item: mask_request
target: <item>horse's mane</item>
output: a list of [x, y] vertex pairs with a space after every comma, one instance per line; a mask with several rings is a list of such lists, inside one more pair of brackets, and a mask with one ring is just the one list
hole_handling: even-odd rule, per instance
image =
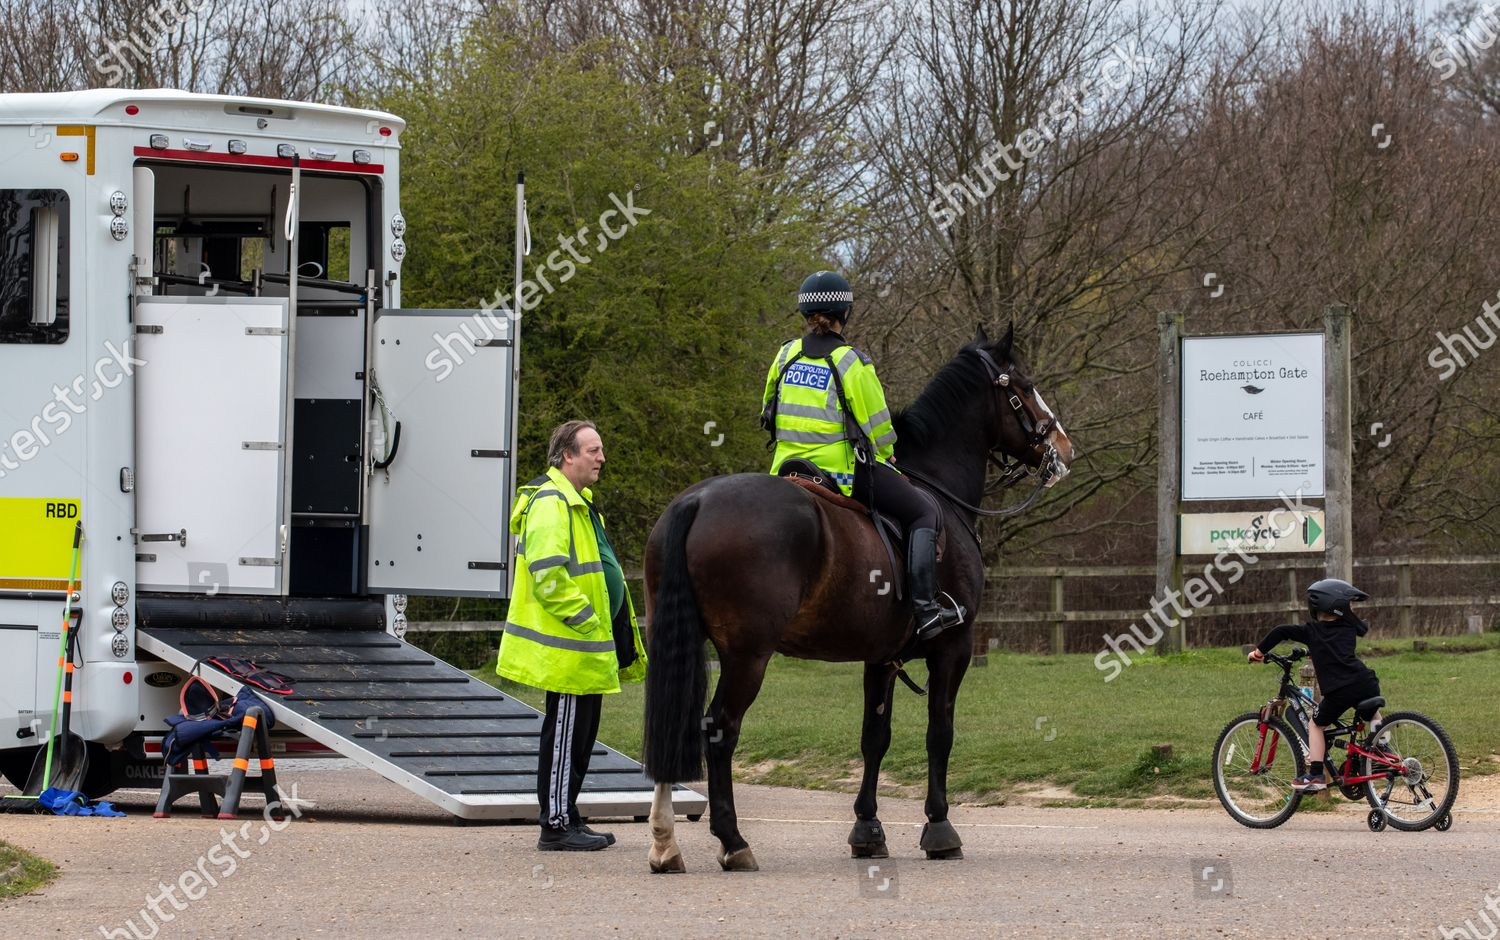
[[915, 401], [908, 407], [894, 411], [893, 424], [897, 434], [898, 447], [908, 452], [912, 448], [925, 448], [931, 445], [943, 429], [965, 410], [973, 399], [975, 390], [985, 382], [984, 371], [976, 356], [966, 355], [970, 347], [966, 346], [933, 377]]

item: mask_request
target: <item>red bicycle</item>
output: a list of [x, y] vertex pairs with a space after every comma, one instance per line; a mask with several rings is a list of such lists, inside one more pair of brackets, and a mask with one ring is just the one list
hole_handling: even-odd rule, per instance
[[[1450, 829], [1452, 822], [1451, 809], [1458, 793], [1459, 767], [1452, 741], [1438, 722], [1417, 712], [1394, 712], [1369, 730], [1357, 715], [1384, 706], [1385, 699], [1378, 697], [1357, 704], [1352, 723], [1341, 719], [1325, 730], [1331, 782], [1350, 800], [1366, 799], [1372, 808], [1366, 819], [1371, 831], [1382, 831], [1388, 824], [1399, 830]], [[1248, 712], [1230, 721], [1219, 737], [1213, 756], [1214, 786], [1221, 802], [1232, 817], [1250, 828], [1268, 829], [1281, 825], [1295, 813], [1304, 794], [1291, 785], [1306, 770], [1306, 729], [1315, 708], [1309, 696], [1294, 684], [1291, 674], [1293, 664], [1308, 655], [1306, 650], [1296, 647], [1288, 657], [1267, 653], [1266, 661], [1282, 667], [1279, 694], [1257, 712]], [[1345, 758], [1334, 773], [1333, 749], [1344, 749]]]

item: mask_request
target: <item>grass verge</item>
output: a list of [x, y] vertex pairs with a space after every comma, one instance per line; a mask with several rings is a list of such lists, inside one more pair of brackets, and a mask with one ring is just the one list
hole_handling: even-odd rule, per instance
[[0, 900], [16, 897], [38, 889], [56, 878], [59, 869], [52, 863], [23, 851], [5, 842], [0, 842]]
[[[1209, 760], [1220, 730], [1233, 716], [1258, 709], [1276, 690], [1276, 670], [1247, 664], [1238, 649], [1214, 649], [1139, 658], [1108, 684], [1089, 655], [1042, 656], [990, 653], [988, 666], [970, 669], [957, 700], [955, 742], [949, 772], [950, 797], [957, 802], [1002, 802], [1020, 792], [1058, 790], [1058, 798], [1088, 805], [1133, 805], [1143, 801], [1213, 799]], [[737, 755], [737, 779], [766, 784], [854, 791], [859, 781], [862, 666], [776, 658], [760, 694], [746, 718]], [[1413, 653], [1408, 642], [1390, 644], [1388, 653], [1372, 660], [1391, 710], [1417, 710], [1439, 720], [1454, 738], [1464, 774], [1500, 771], [1500, 730], [1492, 705], [1500, 688], [1500, 650], [1493, 645], [1462, 656], [1434, 649]], [[920, 794], [926, 779], [925, 731], [927, 703], [896, 684], [892, 746], [883, 764], [882, 791]], [[602, 742], [638, 758], [641, 745], [642, 689], [637, 683], [606, 700], [600, 735]], [[542, 693], [499, 680], [490, 667], [475, 674], [540, 708]], [[1170, 761], [1153, 755], [1154, 746], [1172, 744]], [[912, 673], [921, 682], [920, 665]]]

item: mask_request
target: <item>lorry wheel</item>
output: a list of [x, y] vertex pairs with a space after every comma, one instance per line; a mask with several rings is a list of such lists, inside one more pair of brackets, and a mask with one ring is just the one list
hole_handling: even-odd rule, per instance
[[24, 789], [36, 756], [40, 751], [39, 747], [0, 749], [0, 774], [18, 790]]
[[[88, 768], [82, 784], [84, 794], [92, 801], [117, 790], [121, 782], [116, 777], [110, 752], [106, 747], [95, 742], [87, 742]], [[0, 774], [18, 790], [24, 789], [41, 747], [9, 749], [0, 751]]]
[[81, 786], [86, 797], [91, 801], [99, 799], [115, 791], [122, 784], [116, 775], [116, 765], [111, 752], [107, 747], [96, 742], [87, 742], [88, 768]]

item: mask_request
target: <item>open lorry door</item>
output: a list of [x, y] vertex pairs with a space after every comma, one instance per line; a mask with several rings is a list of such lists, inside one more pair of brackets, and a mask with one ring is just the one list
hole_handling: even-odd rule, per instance
[[367, 581], [370, 592], [502, 598], [508, 594], [509, 513], [515, 483], [511, 450], [515, 372], [511, 319], [475, 311], [382, 309], [377, 313], [371, 339], [370, 424], [372, 460], [368, 494], [369, 545]]
[[288, 302], [280, 298], [150, 297], [136, 305], [137, 502], [137, 583], [140, 590], [205, 594], [284, 594], [287, 529], [282, 511], [286, 461], [286, 396]]

